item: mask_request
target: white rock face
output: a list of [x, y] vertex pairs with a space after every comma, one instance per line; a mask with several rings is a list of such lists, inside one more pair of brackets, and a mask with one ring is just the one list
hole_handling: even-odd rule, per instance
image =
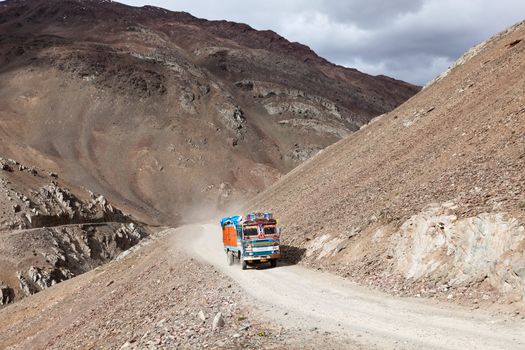
[[296, 115], [301, 115], [309, 117], [318, 117], [321, 113], [317, 108], [311, 105], [305, 103], [299, 102], [291, 102], [273, 103], [274, 102], [264, 105], [265, 108], [268, 114], [272, 115], [289, 112]]
[[316, 238], [310, 243], [306, 252], [306, 256], [312, 256], [315, 252], [316, 259], [320, 260], [336, 253], [344, 242], [345, 242], [345, 238], [341, 237], [332, 237], [326, 234]]
[[395, 249], [396, 269], [404, 274], [406, 278], [415, 279], [431, 274], [448, 278], [450, 285], [459, 285], [479, 281], [487, 278], [491, 284], [501, 292], [506, 293], [514, 293], [519, 292], [525, 299], [525, 227], [507, 213], [484, 213], [477, 216], [458, 220], [456, 216], [450, 214], [450, 207], [445, 205], [431, 205], [419, 214], [412, 217], [404, 223], [398, 233], [394, 235]]

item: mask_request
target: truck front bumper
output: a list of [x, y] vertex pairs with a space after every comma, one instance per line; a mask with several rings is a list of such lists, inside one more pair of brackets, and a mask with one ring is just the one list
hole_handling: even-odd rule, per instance
[[274, 254], [265, 255], [253, 256], [247, 255], [243, 257], [243, 261], [244, 260], [248, 262], [266, 262], [275, 259], [280, 259], [281, 255], [280, 253], [272, 253]]

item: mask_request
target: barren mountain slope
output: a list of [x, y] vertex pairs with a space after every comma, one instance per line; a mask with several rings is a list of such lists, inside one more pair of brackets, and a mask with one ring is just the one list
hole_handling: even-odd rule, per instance
[[525, 23], [522, 22], [471, 50], [461, 58], [456, 66], [397, 109], [376, 119], [356, 133], [330, 147], [294, 170], [258, 197], [250, 207], [274, 211], [284, 227], [283, 238], [286, 244], [304, 252], [295, 257], [310, 265], [328, 269], [362, 282], [379, 286], [395, 293], [463, 299], [476, 303], [485, 300], [516, 301], [525, 298]]
[[244, 24], [198, 19], [186, 13], [178, 13], [152, 7], [135, 8], [108, 1], [43, 0], [35, 1], [10, 0], [0, 3], [0, 153], [59, 172], [69, 180], [104, 194], [114, 201], [130, 205], [161, 221], [174, 223], [194, 212], [197, 205], [202, 213], [256, 194], [292, 168], [321, 149], [355, 130], [375, 116], [393, 109], [415, 93], [419, 88], [382, 76], [375, 77], [331, 64], [303, 45], [291, 43], [271, 31], [257, 31]]

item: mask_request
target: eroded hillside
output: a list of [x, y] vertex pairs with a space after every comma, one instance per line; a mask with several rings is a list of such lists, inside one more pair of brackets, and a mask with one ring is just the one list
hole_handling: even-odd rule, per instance
[[380, 117], [347, 138], [331, 146], [309, 161], [295, 169], [251, 203], [252, 208], [273, 210], [281, 220], [284, 240], [304, 263], [337, 272], [342, 275], [401, 294], [464, 300], [474, 303], [488, 301], [521, 301], [525, 295], [525, 23], [522, 22], [474, 48], [459, 60], [457, 65], [396, 110]]
[[105, 195], [112, 200], [145, 213], [153, 221], [178, 223], [196, 213], [205, 216], [214, 210], [253, 196], [307, 158], [365, 124], [373, 117], [393, 109], [418, 91], [418, 87], [382, 76], [375, 77], [331, 64], [303, 45], [289, 42], [272, 31], [257, 31], [246, 25], [222, 21], [206, 21], [189, 15], [151, 7], [134, 8], [113, 2], [64, 0], [42, 1], [7, 0], [0, 5], [0, 151], [5, 155], [58, 172], [75, 184], [85, 186]]
[[32, 166], [29, 167], [14, 160], [0, 158], [0, 305], [4, 305], [33, 294], [90, 270], [113, 259], [122, 252], [130, 248], [149, 235], [149, 231], [131, 216], [112, 206], [104, 196], [94, 194], [88, 190], [72, 187], [57, 175]]

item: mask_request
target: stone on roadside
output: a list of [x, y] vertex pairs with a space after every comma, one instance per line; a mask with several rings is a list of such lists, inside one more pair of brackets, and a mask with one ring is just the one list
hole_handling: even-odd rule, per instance
[[131, 343], [128, 341], [122, 345], [120, 349], [122, 350], [123, 349], [129, 349], [131, 347]]
[[206, 317], [203, 311], [201, 309], [198, 313], [198, 315], [197, 315], [200, 320], [204, 322], [206, 321]]
[[221, 312], [218, 312], [215, 316], [213, 320], [212, 326], [212, 330], [215, 330], [224, 326], [224, 322], [223, 317]]

